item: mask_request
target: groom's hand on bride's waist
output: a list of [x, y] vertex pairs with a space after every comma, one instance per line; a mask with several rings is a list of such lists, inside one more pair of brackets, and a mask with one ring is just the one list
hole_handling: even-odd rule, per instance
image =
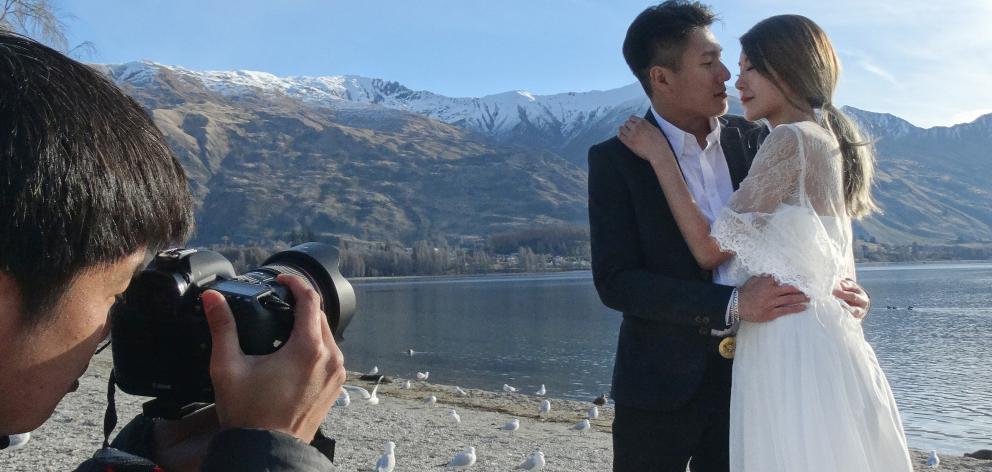
[[740, 319], [749, 322], [767, 322], [782, 316], [801, 312], [806, 309], [809, 299], [805, 294], [793, 286], [780, 284], [770, 276], [757, 276], [749, 279], [738, 289]]

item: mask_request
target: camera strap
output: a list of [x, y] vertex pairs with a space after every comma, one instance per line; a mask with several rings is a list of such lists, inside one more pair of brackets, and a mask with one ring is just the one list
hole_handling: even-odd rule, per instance
[[163, 470], [152, 462], [142, 457], [110, 447], [109, 437], [117, 425], [117, 415], [115, 401], [115, 379], [113, 370], [111, 370], [107, 394], [108, 405], [104, 418], [104, 440], [103, 447], [96, 452], [91, 458], [86, 460], [77, 468], [75, 472], [160, 472]]
[[107, 408], [105, 412], [103, 429], [104, 433], [104, 438], [103, 447], [107, 449], [110, 445], [109, 438], [116, 427], [118, 419], [116, 410], [115, 397], [116, 388], [115, 387], [115, 378], [114, 371], [112, 368], [109, 377], [107, 395]]

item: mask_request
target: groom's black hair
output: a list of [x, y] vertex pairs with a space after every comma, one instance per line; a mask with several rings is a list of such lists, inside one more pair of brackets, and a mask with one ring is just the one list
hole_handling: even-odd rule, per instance
[[97, 71], [35, 41], [0, 29], [0, 271], [17, 281], [26, 326], [35, 326], [53, 315], [49, 312], [77, 276], [88, 269], [118, 261], [143, 248], [151, 250], [185, 240], [193, 226], [192, 200], [184, 171], [163, 137], [143, 108]]
[[718, 17], [708, 6], [697, 1], [670, 0], [646, 9], [636, 17], [628, 29], [622, 48], [624, 57], [631, 70], [638, 79], [648, 96], [652, 95], [648, 71], [653, 66], [662, 66], [675, 71], [680, 70], [682, 56], [686, 46], [688, 37], [695, 29], [709, 27]]

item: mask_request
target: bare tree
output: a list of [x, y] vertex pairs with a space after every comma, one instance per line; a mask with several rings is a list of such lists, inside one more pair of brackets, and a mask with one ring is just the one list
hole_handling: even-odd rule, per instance
[[[91, 42], [84, 42], [70, 49], [68, 47], [68, 41], [65, 34], [66, 26], [52, 2], [48, 0], [0, 0], [1, 7], [0, 12], [0, 29], [11, 31], [38, 39], [48, 43], [54, 48], [72, 55], [87, 54], [92, 54], [94, 47]], [[69, 18], [68, 14], [61, 16]]]

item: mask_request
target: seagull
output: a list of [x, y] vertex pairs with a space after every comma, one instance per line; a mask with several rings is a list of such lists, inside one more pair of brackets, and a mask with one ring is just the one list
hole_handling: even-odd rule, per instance
[[364, 388], [356, 386], [346, 384], [341, 387], [351, 392], [352, 394], [361, 396], [363, 399], [367, 400], [371, 398], [371, 394]]
[[375, 472], [392, 472], [395, 466], [395, 458], [394, 454], [395, 444], [391, 441], [387, 441], [385, 444], [385, 451], [376, 464]]
[[529, 471], [534, 470], [539, 470], [543, 468], [546, 464], [544, 453], [540, 450], [536, 450], [522, 463], [514, 469], [521, 469]]
[[341, 389], [340, 393], [334, 404], [335, 407], [348, 407], [351, 402], [350, 396], [347, 390]]
[[511, 393], [516, 392], [517, 390], [517, 388], [507, 385], [509, 384], [504, 384], [502, 388], [504, 392]]
[[379, 373], [379, 369], [378, 366], [374, 366], [367, 374], [368, 375], [376, 375]]
[[451, 468], [462, 469], [475, 465], [476, 460], [475, 447], [468, 447], [468, 448], [454, 456], [445, 467]]
[[541, 386], [539, 390], [535, 392], [535, 395], [542, 396], [546, 394], [546, 389], [544, 384], [541, 384]]
[[937, 454], [936, 450], [931, 450], [929, 457], [927, 461], [927, 466], [931, 469], [937, 469], [940, 463], [940, 460]]
[[602, 406], [606, 404], [607, 402], [607, 395], [606, 393], [602, 393], [601, 395], [594, 400], [593, 401], [594, 405]]
[[599, 410], [597, 406], [594, 406], [588, 410], [588, 419], [593, 420], [597, 419], [599, 416]]
[[520, 427], [520, 423], [519, 419], [515, 418], [514, 419], [502, 425], [499, 429], [506, 431], [512, 432], [518, 430]]
[[378, 382], [373, 388], [369, 399], [367, 399], [367, 403], [371, 405], [378, 405], [380, 401], [378, 397], [377, 396], [377, 389], [379, 385]]
[[24, 446], [30, 439], [30, 432], [25, 433], [20, 433], [11, 435], [7, 437], [8, 443], [6, 449], [11, 450], [19, 448]]
[[591, 429], [591, 425], [588, 419], [584, 419], [572, 427], [571, 429], [583, 433], [588, 430]]
[[403, 389], [411, 389], [412, 387], [412, 381], [410, 380], [406, 380], [403, 385]]
[[426, 381], [429, 377], [430, 373], [429, 371], [427, 372], [417, 372], [416, 376], [417, 380]]
[[432, 407], [436, 404], [437, 400], [436, 396], [432, 395], [430, 396], [429, 396], [425, 399], [425, 403], [430, 407]]
[[543, 416], [544, 415], [548, 414], [551, 410], [551, 404], [549, 400], [543, 400], [539, 408], [539, 415]]
[[468, 396], [468, 393], [460, 387], [455, 385], [454, 390], [459, 396]]
[[452, 418], [455, 422], [460, 424], [461, 420], [460, 417], [456, 411], [456, 410], [452, 409], [448, 411], [448, 416]]

